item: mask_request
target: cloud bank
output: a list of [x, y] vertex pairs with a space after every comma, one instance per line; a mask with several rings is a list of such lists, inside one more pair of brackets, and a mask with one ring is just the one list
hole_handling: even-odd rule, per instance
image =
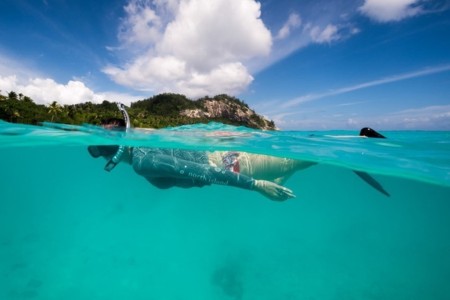
[[193, 98], [225, 92], [236, 94], [242, 91], [252, 82], [253, 78], [246, 66], [246, 62], [256, 57], [269, 56], [272, 44], [272, 36], [261, 19], [260, 4], [253, 0], [176, 0], [131, 0], [125, 8], [126, 16], [121, 25], [119, 36], [121, 47], [131, 53], [131, 60], [120, 66], [109, 66], [102, 69], [116, 83], [143, 91], [162, 92], [180, 92]]
[[43, 104], [47, 105], [54, 101], [56, 101], [61, 104], [65, 104], [69, 105], [87, 102], [100, 103], [104, 100], [115, 101], [119, 101], [127, 104], [139, 97], [135, 97], [125, 94], [108, 92], [104, 93], [96, 93], [86, 86], [83, 82], [76, 80], [70, 80], [65, 84], [61, 84], [49, 78], [39, 78], [39, 77], [28, 79], [27, 81], [19, 80], [15, 74], [10, 76], [0, 76], [0, 89], [3, 95], [11, 91], [25, 95], [29, 97], [39, 104]]

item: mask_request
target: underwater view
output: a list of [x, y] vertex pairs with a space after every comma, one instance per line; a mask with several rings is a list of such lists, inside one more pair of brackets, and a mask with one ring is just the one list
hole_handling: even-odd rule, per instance
[[[134, 130], [125, 136], [115, 135], [95, 126], [73, 126], [49, 123], [37, 126], [0, 122], [0, 299], [269, 299], [450, 299], [450, 132], [400, 131], [383, 132], [387, 139], [359, 138], [356, 131], [286, 131], [268, 132], [213, 123], [149, 131]], [[120, 163], [110, 173], [104, 170], [106, 160], [92, 158], [86, 148], [91, 145], [119, 145], [205, 151], [236, 151], [308, 162], [312, 165], [295, 173], [282, 184], [297, 196], [285, 201], [273, 201], [253, 190], [217, 184], [190, 188], [156, 188], [125, 163]], [[379, 184], [378, 190], [367, 177]]]

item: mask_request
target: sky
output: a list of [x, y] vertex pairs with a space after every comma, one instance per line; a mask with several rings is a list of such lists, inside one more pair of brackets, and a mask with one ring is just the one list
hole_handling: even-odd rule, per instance
[[64, 105], [86, 102], [119, 101], [126, 104], [166, 92], [183, 94], [192, 99], [226, 93], [241, 99], [257, 112], [273, 120], [279, 128], [286, 130], [302, 130], [357, 129], [367, 126], [382, 130], [450, 130], [450, 0], [155, 0], [0, 0], [0, 93], [4, 95], [11, 91], [31, 97], [36, 103], [49, 104], [54, 101]]

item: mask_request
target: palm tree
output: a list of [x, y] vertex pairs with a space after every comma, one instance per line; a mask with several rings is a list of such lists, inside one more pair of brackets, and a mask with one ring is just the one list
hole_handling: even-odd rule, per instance
[[14, 91], [10, 91], [8, 94], [8, 98], [10, 99], [17, 100], [17, 95]]
[[51, 120], [52, 123], [53, 121], [55, 116], [63, 111], [62, 110], [61, 106], [56, 102], [58, 101], [53, 101], [49, 106], [48, 114], [52, 115]]
[[7, 103], [5, 107], [4, 106], [4, 111], [5, 111], [9, 118], [9, 122], [17, 122], [20, 117], [21, 117], [20, 113], [17, 108], [15, 104], [14, 106], [14, 103]]

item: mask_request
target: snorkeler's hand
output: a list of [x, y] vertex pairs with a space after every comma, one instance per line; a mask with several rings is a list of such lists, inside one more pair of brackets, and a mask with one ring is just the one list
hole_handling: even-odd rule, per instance
[[284, 201], [290, 198], [295, 198], [293, 191], [289, 189], [272, 182], [264, 180], [255, 180], [255, 187], [254, 185], [255, 190], [259, 192], [270, 199], [276, 201]]

